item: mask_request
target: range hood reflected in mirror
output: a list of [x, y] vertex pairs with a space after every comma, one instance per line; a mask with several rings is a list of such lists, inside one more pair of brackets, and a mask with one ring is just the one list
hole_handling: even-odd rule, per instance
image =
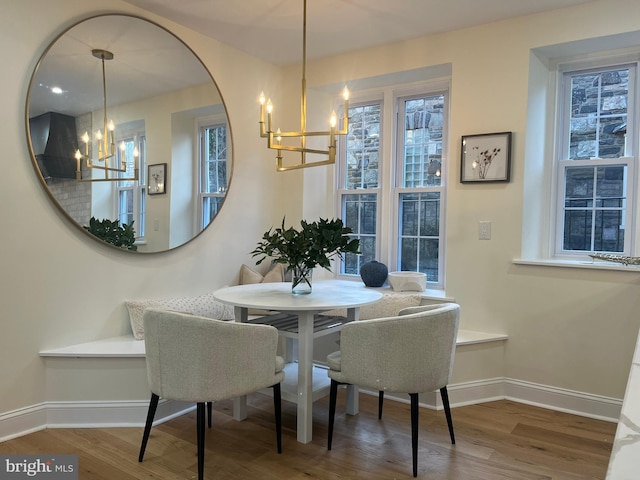
[[76, 131], [76, 122], [74, 117], [54, 112], [48, 112], [29, 119], [30, 134], [34, 155], [41, 173], [45, 179], [56, 178], [63, 178], [76, 179], [76, 161], [72, 154], [78, 147], [78, 137]]
[[[170, 250], [190, 241], [205, 229], [214, 219], [224, 202], [232, 175], [232, 136], [224, 102], [211, 75], [191, 49], [165, 28], [140, 17], [122, 14], [104, 14], [81, 21], [60, 34], [41, 56], [30, 83], [26, 105], [26, 131], [33, 164], [40, 180], [53, 202], [75, 226], [95, 239], [85, 228], [92, 218], [134, 222], [138, 252], [147, 253]], [[95, 132], [103, 128], [103, 88], [100, 66], [91, 55], [94, 49], [107, 49], [115, 54], [108, 66], [108, 116], [115, 124], [116, 146], [125, 143], [126, 155], [140, 154], [139, 180], [126, 181], [131, 172], [117, 173], [124, 180], [90, 183], [76, 182], [77, 150], [95, 152], [98, 158], [98, 146], [94, 139], [88, 146], [82, 140], [83, 132]], [[166, 163], [166, 192], [161, 195], [148, 195], [147, 168]], [[103, 173], [87, 167], [82, 159], [82, 178], [95, 178]]]

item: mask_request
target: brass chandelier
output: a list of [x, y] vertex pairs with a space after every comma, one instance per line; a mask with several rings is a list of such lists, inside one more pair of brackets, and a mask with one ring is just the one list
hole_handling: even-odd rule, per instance
[[[134, 168], [134, 177], [126, 178], [116, 175], [111, 177], [109, 172], [127, 172], [126, 148], [124, 141], [120, 145], [121, 166], [117, 166], [114, 136], [115, 126], [113, 120], [108, 121], [105, 64], [105, 60], [111, 60], [115, 57], [112, 52], [100, 49], [94, 49], [91, 54], [102, 62], [103, 110], [103, 129], [96, 132], [95, 137], [97, 148], [97, 158], [93, 161], [89, 155], [89, 146], [91, 139], [87, 131], [81, 138], [85, 144], [84, 154], [79, 150], [75, 151], [76, 165], [76, 180], [82, 182], [117, 181], [138, 181], [138, 161], [139, 153], [136, 147], [133, 152]], [[104, 178], [93, 178], [83, 179], [81, 169], [83, 160], [85, 160], [85, 166], [91, 169], [104, 170]], [[113, 161], [112, 166], [109, 161]]]
[[[267, 148], [276, 150], [277, 171], [285, 171], [315, 166], [334, 164], [336, 152], [336, 136], [348, 134], [348, 122], [349, 92], [347, 88], [343, 89], [344, 107], [343, 125], [341, 130], [337, 130], [337, 117], [334, 111], [331, 116], [328, 131], [306, 131], [306, 22], [307, 0], [303, 0], [303, 43], [301, 104], [300, 131], [283, 132], [279, 128], [274, 132], [272, 128], [272, 117], [273, 105], [270, 99], [265, 101], [264, 93], [260, 94], [259, 100], [260, 104], [260, 136], [267, 139]], [[322, 136], [329, 137], [327, 150], [307, 148], [307, 137]], [[291, 165], [283, 165], [282, 150], [302, 153], [300, 163]], [[316, 154], [329, 156], [324, 160], [307, 162], [306, 154]], [[299, 146], [283, 144], [283, 138], [299, 138]], [[266, 110], [266, 126], [265, 123], [265, 108]]]

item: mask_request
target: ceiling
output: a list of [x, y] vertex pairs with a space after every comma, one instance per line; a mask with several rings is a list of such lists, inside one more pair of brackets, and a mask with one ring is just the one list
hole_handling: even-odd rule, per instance
[[[74, 116], [102, 108], [102, 61], [91, 54], [93, 49], [107, 50], [113, 54], [113, 59], [104, 62], [109, 106], [125, 104], [144, 98], [151, 97], [211, 82], [209, 74], [200, 62], [184, 44], [165, 30], [149, 22], [133, 17], [121, 15], [103, 15], [80, 22], [65, 32], [48, 49], [39, 63], [31, 85], [29, 101], [29, 117], [51, 111]], [[63, 91], [57, 95], [53, 93], [54, 86]]]
[[[446, 31], [478, 25], [529, 14], [587, 3], [594, 0], [309, 0], [307, 8], [307, 60]], [[164, 0], [124, 0], [129, 3], [174, 21], [240, 50], [277, 65], [286, 65], [299, 62], [302, 57], [303, 0]]]

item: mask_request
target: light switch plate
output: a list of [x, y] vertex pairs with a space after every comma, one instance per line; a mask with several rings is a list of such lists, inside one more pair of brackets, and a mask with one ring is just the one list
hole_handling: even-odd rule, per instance
[[478, 236], [479, 240], [490, 240], [491, 238], [491, 222], [489, 221], [480, 221], [479, 224]]

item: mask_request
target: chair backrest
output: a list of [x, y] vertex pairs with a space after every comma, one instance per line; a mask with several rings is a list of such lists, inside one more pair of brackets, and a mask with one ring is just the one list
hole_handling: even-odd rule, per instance
[[143, 316], [148, 380], [151, 391], [163, 398], [193, 402], [206, 402], [231, 398], [257, 391], [280, 382], [284, 375], [281, 370], [283, 361], [276, 356], [278, 339], [277, 329], [271, 326], [246, 324], [205, 318], [184, 313], [154, 309], [146, 309]]
[[453, 303], [408, 308], [402, 311], [399, 316], [353, 322], [344, 326], [340, 335], [341, 381], [377, 390], [403, 393], [418, 393], [434, 391], [447, 385], [451, 377], [460, 315], [460, 305]]

